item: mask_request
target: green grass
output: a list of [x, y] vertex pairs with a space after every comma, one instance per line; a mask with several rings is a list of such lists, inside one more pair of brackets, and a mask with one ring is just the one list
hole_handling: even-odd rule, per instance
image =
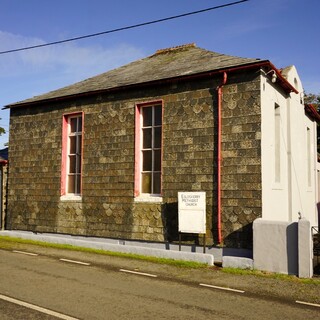
[[284, 274], [270, 272], [257, 270], [240, 269], [234, 268], [222, 268], [221, 271], [225, 273], [237, 275], [243, 275], [256, 276], [260, 277], [276, 279], [300, 283], [311, 284], [320, 285], [320, 279], [310, 279], [298, 278], [297, 276]]
[[[0, 248], [5, 249], [15, 249], [17, 244], [25, 244], [43, 247], [46, 248], [52, 248], [97, 254], [123, 258], [132, 259], [167, 265], [169, 265], [183, 268], [198, 269], [208, 269], [213, 268], [206, 264], [190, 261], [177, 260], [165, 258], [161, 258], [136, 254], [116, 252], [76, 246], [67, 244], [60, 244], [16, 238], [5, 236], [0, 236]], [[282, 280], [308, 284], [320, 285], [320, 279], [302, 279], [295, 276], [282, 274], [263, 271], [232, 268], [218, 268], [221, 272], [231, 274], [245, 276], [255, 276]]]
[[0, 248], [7, 249], [13, 249], [15, 243], [22, 244], [26, 244], [48, 248], [62, 249], [67, 250], [98, 254], [131, 259], [139, 260], [156, 263], [170, 265], [178, 267], [199, 269], [200, 268], [207, 268], [209, 265], [201, 263], [190, 261], [177, 260], [165, 258], [161, 258], [136, 254], [116, 252], [99, 249], [90, 248], [74, 246], [75, 245], [63, 244], [49, 243], [40, 241], [30, 240], [5, 236], [0, 236]]

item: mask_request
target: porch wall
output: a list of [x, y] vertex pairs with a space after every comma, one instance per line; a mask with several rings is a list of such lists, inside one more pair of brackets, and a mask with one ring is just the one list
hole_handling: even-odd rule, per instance
[[286, 274], [298, 275], [303, 278], [310, 278], [313, 274], [312, 247], [311, 226], [309, 220], [302, 219], [297, 222], [287, 222], [258, 219], [253, 223], [253, 251], [254, 269]]

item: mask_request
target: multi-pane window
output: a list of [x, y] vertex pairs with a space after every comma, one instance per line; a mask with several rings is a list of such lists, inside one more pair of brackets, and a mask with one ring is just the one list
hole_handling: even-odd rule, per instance
[[140, 192], [143, 194], [161, 195], [161, 156], [162, 134], [162, 105], [153, 105], [149, 106], [141, 107], [140, 112], [140, 134], [141, 144], [140, 148], [141, 152], [140, 156], [141, 162]]
[[68, 122], [67, 140], [67, 170], [66, 193], [71, 194], [80, 195], [81, 191], [81, 170], [82, 148], [82, 114], [74, 116], [70, 116], [67, 118]]

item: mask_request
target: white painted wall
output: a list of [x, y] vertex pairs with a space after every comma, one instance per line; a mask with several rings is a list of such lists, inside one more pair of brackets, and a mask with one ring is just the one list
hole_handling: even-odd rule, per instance
[[287, 274], [298, 274], [298, 223], [285, 221], [269, 221], [265, 219], [256, 219], [253, 224], [253, 251], [254, 269]]
[[320, 164], [318, 161], [317, 166], [317, 182], [316, 182], [318, 186], [318, 193], [316, 201], [317, 202], [317, 206], [318, 222], [318, 226], [320, 226], [320, 189], [319, 185], [320, 181]]
[[[261, 133], [261, 145], [262, 167], [262, 219], [282, 221], [288, 221], [289, 217], [288, 212], [288, 191], [287, 144], [287, 103], [285, 95], [276, 90], [269, 77], [261, 74], [261, 110], [262, 114]], [[280, 131], [280, 181], [276, 182], [275, 161], [275, 103], [280, 107], [280, 122], [281, 126]]]
[[[267, 220], [284, 221], [298, 221], [300, 215], [310, 221], [312, 226], [318, 224], [317, 217], [318, 187], [316, 141], [316, 123], [305, 114], [303, 102], [300, 97], [303, 97], [303, 88], [300, 79], [294, 66], [284, 70], [284, 75], [287, 79], [300, 93], [291, 93], [288, 97], [281, 89], [278, 85], [271, 82], [269, 75], [261, 74], [261, 100], [262, 122], [261, 143], [262, 165], [262, 218]], [[280, 182], [276, 182], [275, 175], [275, 128], [276, 124], [274, 108], [276, 104], [280, 106], [280, 122], [281, 126], [280, 133]], [[309, 146], [311, 150], [307, 151], [308, 139], [307, 127], [309, 129], [310, 141]], [[308, 158], [310, 165], [310, 179], [308, 179]]]

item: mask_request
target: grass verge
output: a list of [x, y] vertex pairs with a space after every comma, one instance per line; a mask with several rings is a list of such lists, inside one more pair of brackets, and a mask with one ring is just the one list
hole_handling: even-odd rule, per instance
[[9, 250], [12, 249], [16, 249], [17, 244], [23, 244], [43, 247], [44, 248], [50, 248], [74, 251], [104, 255], [122, 258], [139, 260], [149, 262], [184, 268], [201, 269], [211, 269], [218, 270], [224, 273], [245, 276], [253, 276], [276, 279], [280, 280], [307, 284], [320, 285], [320, 279], [303, 279], [295, 276], [264, 271], [243, 269], [231, 268], [223, 268], [211, 267], [206, 264], [191, 261], [177, 260], [165, 258], [161, 258], [136, 254], [116, 252], [99, 249], [80, 247], [67, 244], [58, 244], [12, 237], [4, 236], [0, 236], [0, 248]]
[[260, 277], [276, 279], [293, 282], [299, 283], [320, 285], [320, 279], [314, 278], [310, 279], [298, 278], [297, 276], [284, 274], [270, 272], [257, 270], [240, 269], [234, 268], [222, 268], [221, 271], [225, 273], [237, 275], [243, 275], [256, 276]]
[[206, 264], [191, 261], [177, 260], [165, 258], [161, 258], [150, 256], [146, 256], [137, 254], [125, 253], [104, 250], [84, 247], [80, 247], [72, 245], [66, 244], [60, 244], [24, 239], [5, 236], [0, 236], [0, 248], [5, 249], [14, 249], [16, 244], [24, 244], [43, 247], [46, 248], [50, 248], [68, 250], [82, 252], [104, 255], [112, 256], [122, 258], [133, 259], [162, 264], [170, 265], [178, 267], [198, 269], [202, 268], [206, 268], [209, 266]]

